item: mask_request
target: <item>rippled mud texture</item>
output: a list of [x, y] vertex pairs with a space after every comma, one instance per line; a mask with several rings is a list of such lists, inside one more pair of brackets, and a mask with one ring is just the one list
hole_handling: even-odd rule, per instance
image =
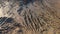
[[0, 0], [0, 34], [60, 34], [60, 0]]

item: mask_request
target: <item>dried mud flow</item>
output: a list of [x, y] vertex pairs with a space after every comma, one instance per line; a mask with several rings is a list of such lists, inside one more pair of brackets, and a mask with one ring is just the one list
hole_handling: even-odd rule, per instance
[[0, 0], [0, 34], [60, 34], [60, 0]]

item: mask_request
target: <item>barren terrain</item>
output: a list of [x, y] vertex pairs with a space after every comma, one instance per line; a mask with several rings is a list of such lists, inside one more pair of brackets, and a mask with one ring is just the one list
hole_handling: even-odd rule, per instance
[[0, 0], [0, 34], [60, 34], [60, 0]]

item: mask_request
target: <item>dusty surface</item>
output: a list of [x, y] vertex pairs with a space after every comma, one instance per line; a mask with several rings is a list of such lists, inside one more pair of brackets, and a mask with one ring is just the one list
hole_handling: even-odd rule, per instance
[[60, 0], [0, 0], [0, 34], [60, 34]]

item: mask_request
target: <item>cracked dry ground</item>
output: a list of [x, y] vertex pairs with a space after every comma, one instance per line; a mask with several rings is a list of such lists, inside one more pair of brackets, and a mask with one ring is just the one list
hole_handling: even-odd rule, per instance
[[[60, 0], [0, 0], [0, 34], [60, 34]], [[13, 17], [8, 17], [11, 16], [12, 16]], [[2, 12], [3, 12], [3, 13], [2, 14]], [[11, 15], [11, 14], [12, 14], [13, 15]], [[2, 16], [2, 17], [1, 18], [1, 16]], [[8, 18], [8, 19], [7, 20], [7, 18]], [[5, 19], [6, 19], [6, 20], [5, 21]]]

